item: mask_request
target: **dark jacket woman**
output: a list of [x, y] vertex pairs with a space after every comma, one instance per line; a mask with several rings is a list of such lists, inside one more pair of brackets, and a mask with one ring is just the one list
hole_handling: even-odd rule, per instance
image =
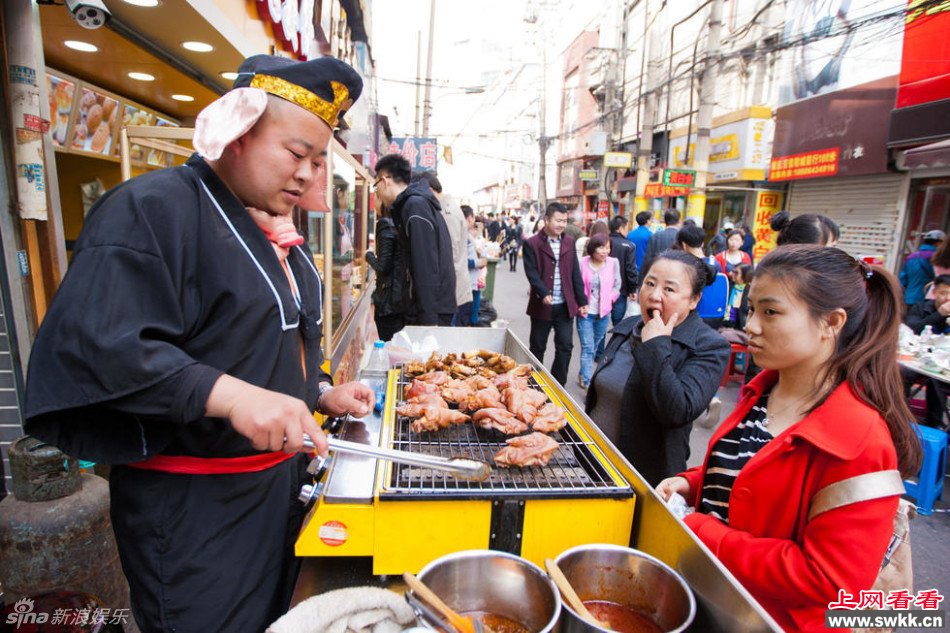
[[586, 412], [591, 413], [597, 405], [597, 376], [611, 365], [622, 345], [632, 345], [633, 366], [626, 381], [619, 409], [619, 427], [611, 438], [611, 431], [604, 431], [651, 486], [685, 467], [689, 454], [689, 438], [693, 421], [704, 411], [715, 394], [730, 355], [730, 344], [703, 322], [695, 310], [673, 329], [672, 336], [657, 337], [642, 343], [639, 334], [644, 322], [640, 316], [629, 317], [617, 324], [605, 349], [602, 361], [592, 377], [586, 400]]
[[408, 271], [400, 246], [396, 227], [391, 218], [382, 216], [377, 222], [375, 234], [376, 253], [367, 252], [365, 258], [367, 262], [376, 272], [376, 283], [372, 298], [377, 325], [382, 341], [391, 338], [391, 334], [387, 337], [384, 331], [389, 329], [379, 320], [393, 321], [392, 326], [400, 325], [392, 332], [400, 330], [406, 314], [408, 294]]

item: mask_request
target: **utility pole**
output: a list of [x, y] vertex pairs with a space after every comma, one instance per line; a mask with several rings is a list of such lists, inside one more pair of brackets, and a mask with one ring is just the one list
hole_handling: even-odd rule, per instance
[[722, 0], [713, 0], [710, 6], [706, 56], [703, 71], [701, 76], [700, 101], [697, 116], [697, 137], [692, 165], [696, 172], [696, 184], [689, 194], [687, 204], [687, 216], [696, 219], [698, 225], [703, 226], [706, 200], [706, 186], [708, 174], [711, 130], [713, 109], [715, 101], [715, 85], [717, 80], [720, 49], [720, 37], [722, 21]]
[[[607, 66], [605, 74], [604, 123], [606, 138], [605, 148], [608, 152], [613, 151], [615, 143], [620, 139], [616, 136], [617, 128], [617, 122], [622, 115], [622, 108], [618, 107], [618, 74], [621, 57], [624, 53], [622, 43], [625, 38], [625, 13], [624, 6], [625, 0], [618, 0], [619, 9], [618, 14], [617, 37], [607, 55]], [[611, 212], [610, 205], [612, 198], [610, 188], [612, 183], [609, 177], [609, 170], [602, 162], [598, 196], [599, 200], [608, 202], [608, 218]]]
[[654, 127], [658, 98], [657, 75], [660, 63], [656, 56], [660, 48], [656, 29], [648, 29], [651, 22], [649, 10], [644, 10], [644, 55], [647, 59], [646, 82], [647, 89], [644, 98], [644, 102], [637, 106], [642, 108], [641, 127], [637, 151], [636, 190], [635, 188], [634, 211], [638, 213], [647, 210], [648, 201], [645, 195], [645, 190], [649, 181], [651, 164], [652, 146]]
[[541, 50], [542, 59], [541, 66], [540, 97], [539, 126], [539, 166], [538, 189], [539, 217], [542, 217], [547, 205], [546, 188], [546, 156], [550, 141], [546, 133], [546, 116], [547, 102], [546, 98], [547, 64], [547, 44], [543, 28], [542, 10], [539, 6], [537, 21], [537, 29], [538, 45]]
[[424, 109], [422, 137], [428, 137], [429, 133], [429, 125], [431, 114], [431, 95], [432, 73], [432, 66], [434, 43], [435, 5], [435, 0], [430, 0], [430, 10], [429, 31], [427, 60]]
[[421, 30], [417, 30], [417, 65], [415, 101], [415, 119], [414, 136], [419, 138], [421, 121], [421, 94], [420, 96], [422, 82], [421, 73], [421, 68], [422, 64], [421, 57]]

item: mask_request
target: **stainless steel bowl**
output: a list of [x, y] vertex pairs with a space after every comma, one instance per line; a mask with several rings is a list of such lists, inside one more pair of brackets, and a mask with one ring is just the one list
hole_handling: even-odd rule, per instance
[[[634, 549], [609, 544], [591, 544], [571, 548], [563, 553], [555, 560], [582, 601], [605, 600], [630, 607], [651, 618], [664, 632], [677, 633], [685, 630], [695, 617], [696, 605], [694, 596], [682, 577], [670, 567], [656, 558]], [[561, 629], [564, 633], [597, 632], [609, 630], [586, 623], [565, 603]]]
[[446, 555], [431, 562], [420, 571], [417, 577], [457, 612], [483, 611], [503, 616], [521, 624], [533, 632], [548, 633], [553, 630], [558, 621], [561, 609], [560, 595], [553, 583], [539, 567], [524, 559], [510, 554], [488, 550], [469, 550]]

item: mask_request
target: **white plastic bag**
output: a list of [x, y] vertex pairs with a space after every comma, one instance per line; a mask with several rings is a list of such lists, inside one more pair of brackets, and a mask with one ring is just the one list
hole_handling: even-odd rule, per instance
[[684, 497], [677, 493], [672, 493], [666, 503], [669, 509], [677, 518], [682, 519], [686, 516], [694, 511], [692, 507], [688, 505]]

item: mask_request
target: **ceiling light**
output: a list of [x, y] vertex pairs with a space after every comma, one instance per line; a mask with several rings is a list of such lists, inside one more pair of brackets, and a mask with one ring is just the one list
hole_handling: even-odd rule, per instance
[[194, 97], [189, 95], [181, 94], [172, 94], [172, 99], [183, 102], [190, 102], [194, 101]]
[[225, 72], [221, 72], [220, 74], [223, 78], [228, 80], [231, 81], [235, 80], [238, 76], [238, 72], [227, 71]]
[[128, 75], [131, 79], [142, 81], [154, 81], [155, 77], [149, 74], [140, 72], [129, 72]]
[[96, 52], [99, 50], [97, 46], [86, 42], [74, 40], [68, 40], [64, 42], [65, 46], [71, 49], [83, 52]]
[[142, 7], [154, 7], [158, 6], [159, 2], [158, 0], [124, 0], [126, 3], [137, 6]]
[[187, 41], [182, 43], [182, 47], [190, 51], [204, 53], [213, 51], [213, 47], [209, 44], [203, 42], [195, 41]]

